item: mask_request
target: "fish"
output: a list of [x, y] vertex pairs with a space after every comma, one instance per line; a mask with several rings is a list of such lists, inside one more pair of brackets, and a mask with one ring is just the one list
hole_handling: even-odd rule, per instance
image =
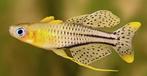
[[[111, 71], [115, 72], [119, 70], [97, 68], [90, 65], [91, 64], [111, 54], [112, 54], [112, 49], [114, 49], [123, 60], [128, 63], [132, 63], [134, 60], [134, 52], [132, 48], [132, 39], [133, 39], [136, 32], [140, 27], [141, 23], [136, 21], [132, 22], [130, 22], [126, 24], [117, 30], [111, 32], [107, 32], [100, 29], [107, 28], [112, 28], [116, 26], [120, 23], [120, 18], [112, 13], [111, 11], [105, 10], [100, 10], [93, 13], [89, 14], [82, 15], [70, 18], [64, 21], [60, 20], [55, 20], [54, 16], [50, 16], [45, 18], [38, 22], [34, 23], [23, 23], [12, 25], [9, 28], [9, 32], [11, 36], [21, 41], [32, 45], [41, 48], [52, 51], [56, 54], [62, 57], [72, 61], [84, 67], [97, 71]], [[67, 55], [67, 51], [71, 53]]]

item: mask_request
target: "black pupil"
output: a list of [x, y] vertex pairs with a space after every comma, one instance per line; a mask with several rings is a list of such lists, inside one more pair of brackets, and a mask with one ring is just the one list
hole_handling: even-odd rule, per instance
[[20, 29], [19, 31], [18, 29], [18, 34], [22, 34], [23, 32], [24, 31]]

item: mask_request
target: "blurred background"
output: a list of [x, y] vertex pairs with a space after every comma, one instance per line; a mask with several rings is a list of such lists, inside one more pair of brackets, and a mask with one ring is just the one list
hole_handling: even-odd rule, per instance
[[[0, 76], [147, 76], [147, 4], [147, 0], [0, 0]], [[19, 41], [9, 35], [8, 29], [10, 25], [19, 23], [30, 22], [35, 22], [39, 21], [43, 18], [49, 16], [54, 16], [57, 18], [55, 19], [60, 19], [65, 20], [71, 17], [81, 15], [81, 14], [92, 13], [102, 9], [109, 10], [120, 17], [121, 18], [121, 22], [118, 27], [116, 27], [110, 30], [115, 30], [119, 28], [127, 23], [131, 21], [139, 21], [143, 24], [139, 30], [136, 34], [135, 38], [133, 40], [133, 49], [135, 52], [135, 59], [134, 63], [130, 64], [125, 63], [115, 52], [111, 55], [93, 64], [95, 66], [99, 68], [102, 68], [117, 69], [121, 71], [117, 72], [98, 72], [84, 68], [68, 60], [62, 58], [49, 51], [37, 48]]]

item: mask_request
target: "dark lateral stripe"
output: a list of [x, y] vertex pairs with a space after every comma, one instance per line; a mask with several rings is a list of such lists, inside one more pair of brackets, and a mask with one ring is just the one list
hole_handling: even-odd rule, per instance
[[[109, 37], [100, 36], [96, 35], [85, 34], [81, 34], [73, 33], [74, 35], [82, 35], [92, 37], [102, 38], [107, 39], [115, 40], [115, 38]], [[68, 33], [73, 34], [69, 32], [68, 32]]]
[[81, 46], [89, 44], [99, 43], [97, 44], [105, 44], [113, 46], [116, 46], [114, 44], [103, 42], [86, 42], [88, 43], [84, 43], [72, 45], [63, 47], [60, 48], [71, 48]]
[[[107, 39], [111, 39], [114, 40], [116, 38], [108, 37], [100, 36], [96, 35], [84, 34], [79, 34], [81, 35], [93, 37], [103, 38]], [[109, 34], [110, 34], [112, 33], [100, 30], [95, 29], [91, 27], [83, 26], [81, 27], [83, 27], [94, 30], [98, 31], [105, 32]]]
[[[116, 38], [102, 36], [97, 35], [85, 34], [79, 34], [75, 33], [67, 32], [68, 33], [76, 35], [82, 35], [92, 37], [102, 38], [114, 40]], [[86, 28], [97, 31], [105, 32], [106, 31], [98, 30], [88, 26], [84, 26], [80, 25], [72, 24], [72, 26], [76, 27], [80, 26], [78, 27], [83, 28], [81, 27]], [[111, 34], [110, 32], [106, 32], [106, 33]], [[70, 24], [69, 27], [71, 26]]]
[[92, 35], [84, 34], [84, 36], [87, 36], [100, 38], [110, 39], [115, 40], [115, 38], [109, 37], [100, 36], [96, 35]]

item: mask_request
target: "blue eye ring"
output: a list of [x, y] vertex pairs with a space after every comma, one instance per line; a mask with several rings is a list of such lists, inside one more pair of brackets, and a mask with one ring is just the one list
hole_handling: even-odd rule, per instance
[[17, 28], [16, 30], [16, 34], [21, 37], [23, 37], [25, 34], [25, 29], [23, 28]]

